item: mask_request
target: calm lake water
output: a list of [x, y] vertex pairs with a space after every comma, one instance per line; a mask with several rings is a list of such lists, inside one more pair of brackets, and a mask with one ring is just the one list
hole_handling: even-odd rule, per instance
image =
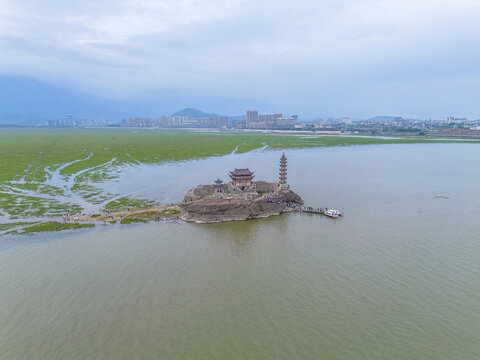
[[[315, 149], [287, 151], [290, 184], [310, 205], [340, 208], [346, 213], [342, 219], [331, 219], [316, 215], [288, 214], [263, 220], [207, 225], [180, 223], [99, 226], [94, 229], [24, 236], [0, 236], [0, 359], [391, 359], [479, 359], [480, 349], [480, 146], [473, 144], [417, 144]], [[103, 185], [115, 192], [140, 194], [166, 202], [181, 200], [188, 187], [220, 177], [227, 181], [227, 169], [247, 166], [256, 171], [257, 179], [274, 180], [277, 175], [280, 152], [255, 152], [168, 165], [127, 168], [119, 180]]]

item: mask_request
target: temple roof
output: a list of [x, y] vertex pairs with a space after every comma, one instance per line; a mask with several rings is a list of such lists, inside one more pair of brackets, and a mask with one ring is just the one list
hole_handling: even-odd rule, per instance
[[230, 172], [231, 175], [238, 176], [251, 176], [255, 173], [253, 172], [251, 172], [248, 168], [244, 169], [239, 169], [235, 168], [235, 170], [231, 171]]

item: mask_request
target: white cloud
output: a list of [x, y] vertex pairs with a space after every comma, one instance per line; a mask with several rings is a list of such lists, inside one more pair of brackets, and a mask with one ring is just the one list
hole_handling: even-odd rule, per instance
[[[6, 72], [31, 74], [44, 79], [67, 82], [91, 91], [111, 93], [126, 93], [152, 88], [171, 88], [242, 97], [255, 97], [313, 111], [317, 106], [341, 114], [341, 110], [368, 113], [365, 106], [374, 105], [375, 96], [383, 99], [386, 90], [419, 86], [431, 90], [431, 98], [442, 98], [435, 87], [438, 82], [447, 82], [452, 86], [465, 88], [465, 76], [478, 77], [477, 63], [480, 59], [480, 51], [476, 46], [480, 32], [480, 1], [389, 0], [337, 1], [198, 0], [81, 1], [67, 2], [55, 0], [29, 1], [0, 0], [0, 67]], [[367, 88], [370, 95], [359, 107], [357, 93]], [[419, 111], [420, 106], [409, 103], [403, 111]], [[476, 85], [469, 81], [466, 91], [472, 91]], [[337, 94], [341, 99], [335, 101], [330, 94]]]

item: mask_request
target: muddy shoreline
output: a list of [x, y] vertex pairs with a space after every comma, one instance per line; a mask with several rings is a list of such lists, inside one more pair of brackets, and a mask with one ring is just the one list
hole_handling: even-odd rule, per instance
[[303, 199], [287, 187], [280, 187], [277, 183], [256, 182], [256, 190], [248, 192], [228, 193], [223, 189], [208, 185], [201, 185], [189, 190], [185, 196], [182, 203], [169, 205], [137, 208], [129, 208], [119, 211], [104, 211], [97, 214], [88, 214], [74, 215], [66, 214], [61, 218], [56, 218], [57, 221], [86, 223], [90, 222], [115, 223], [125, 224], [139, 222], [174, 220], [181, 220], [200, 224], [250, 220], [280, 215], [282, 213], [296, 211], [303, 203]]

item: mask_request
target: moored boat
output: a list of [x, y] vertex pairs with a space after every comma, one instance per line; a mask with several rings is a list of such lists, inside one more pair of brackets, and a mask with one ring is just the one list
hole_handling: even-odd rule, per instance
[[338, 217], [344, 214], [343, 213], [343, 212], [339, 210], [331, 209], [324, 211], [324, 215], [334, 218]]

